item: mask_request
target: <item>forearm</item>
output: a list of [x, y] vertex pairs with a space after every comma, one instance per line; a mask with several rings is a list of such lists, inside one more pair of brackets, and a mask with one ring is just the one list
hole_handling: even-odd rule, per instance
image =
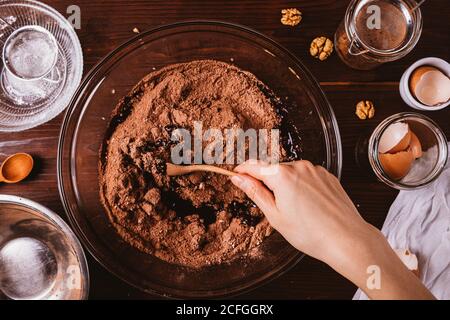
[[371, 299], [432, 299], [433, 297], [414, 274], [406, 268], [389, 245], [381, 232], [365, 222], [336, 178], [321, 167], [315, 166], [306, 161], [299, 161], [275, 167], [273, 176], [260, 173], [267, 169], [267, 164], [258, 164], [244, 163], [235, 169], [242, 175], [233, 177], [232, 181], [248, 195], [264, 213], [273, 227], [280, 232], [287, 241], [299, 250], [326, 263], [366, 292]]
[[329, 263], [336, 271], [351, 281], [360, 288], [372, 299], [435, 299], [432, 295], [415, 275], [402, 263], [385, 238], [378, 230], [372, 227], [368, 227], [367, 231], [363, 231], [361, 235], [354, 240], [348, 243], [334, 260], [339, 262], [333, 262]]

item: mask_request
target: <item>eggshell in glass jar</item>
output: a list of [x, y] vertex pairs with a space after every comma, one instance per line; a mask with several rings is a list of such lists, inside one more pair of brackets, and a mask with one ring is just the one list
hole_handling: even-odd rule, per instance
[[383, 133], [380, 139], [378, 150], [381, 153], [395, 153], [406, 150], [409, 146], [411, 138], [409, 127], [408, 123], [399, 122], [390, 125]]
[[422, 146], [421, 143], [416, 134], [414, 134], [411, 130], [411, 135], [410, 148], [413, 155], [415, 159], [421, 158], [423, 154]]
[[391, 179], [395, 180], [399, 180], [406, 176], [409, 172], [411, 168], [414, 158], [412, 151], [409, 149], [406, 151], [402, 151], [394, 154], [386, 153], [385, 154], [381, 153], [379, 155], [380, 164], [385, 172]]

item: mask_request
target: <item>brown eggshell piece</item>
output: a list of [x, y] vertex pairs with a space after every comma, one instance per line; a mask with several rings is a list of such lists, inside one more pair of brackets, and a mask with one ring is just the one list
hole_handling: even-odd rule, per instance
[[410, 79], [409, 86], [410, 84], [410, 90], [414, 95], [415, 97], [415, 92], [417, 85], [421, 79], [421, 78], [425, 73], [430, 71], [434, 71], [438, 70], [437, 68], [429, 66], [421, 66], [423, 67], [419, 67], [411, 74]]
[[410, 146], [411, 138], [411, 131], [407, 131], [409, 132], [400, 140], [398, 144], [388, 151], [387, 153], [394, 154], [399, 152], [404, 151]]
[[393, 154], [388, 153], [384, 154], [379, 153], [379, 159], [384, 171], [388, 176], [394, 180], [399, 180], [406, 176], [410, 170], [414, 159], [413, 152], [409, 149], [407, 151], [403, 151]]
[[412, 132], [411, 131], [411, 135], [410, 148], [414, 158], [417, 159], [422, 157], [423, 153], [422, 146], [420, 141], [417, 136], [417, 135]]

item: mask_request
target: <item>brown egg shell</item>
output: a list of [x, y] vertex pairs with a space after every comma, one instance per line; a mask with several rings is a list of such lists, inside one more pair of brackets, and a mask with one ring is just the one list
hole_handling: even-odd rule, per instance
[[406, 176], [409, 172], [411, 168], [414, 158], [412, 151], [409, 148], [407, 151], [403, 151], [393, 154], [388, 153], [384, 154], [380, 153], [379, 158], [380, 163], [384, 171], [391, 179], [395, 180], [399, 180]]

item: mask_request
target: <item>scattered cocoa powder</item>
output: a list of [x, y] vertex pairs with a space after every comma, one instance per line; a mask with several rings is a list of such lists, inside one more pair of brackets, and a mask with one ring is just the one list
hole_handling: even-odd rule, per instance
[[[230, 128], [270, 129], [279, 127], [281, 121], [273, 102], [275, 98], [272, 92], [252, 74], [225, 63], [207, 60], [168, 66], [145, 77], [116, 107], [101, 151], [100, 164], [100, 181], [101, 197], [110, 220], [123, 240], [140, 250], [168, 262], [194, 268], [227, 262], [246, 254], [252, 249], [260, 245], [264, 239], [272, 233], [272, 229], [259, 209], [237, 188], [224, 176], [213, 174], [199, 173], [173, 178], [168, 177], [165, 172], [165, 163], [170, 161], [171, 133], [175, 128], [183, 128], [192, 131], [194, 121], [203, 121], [204, 130], [211, 128], [223, 130]], [[234, 165], [222, 165], [227, 169], [233, 170]]]

